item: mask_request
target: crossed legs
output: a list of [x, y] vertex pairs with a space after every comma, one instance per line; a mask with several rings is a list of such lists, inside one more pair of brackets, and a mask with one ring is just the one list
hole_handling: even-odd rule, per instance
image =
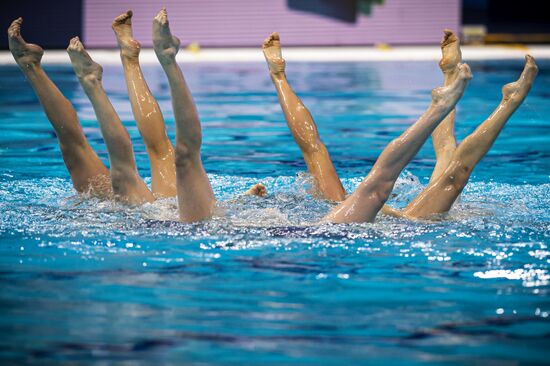
[[[503, 86], [503, 99], [492, 115], [458, 146], [454, 133], [456, 115], [454, 106], [458, 100], [449, 95], [432, 104], [424, 116], [400, 137], [392, 142], [383, 152], [364, 181], [350, 197], [326, 216], [325, 220], [337, 222], [371, 221], [387, 198], [400, 171], [418, 150], [419, 146], [407, 143], [405, 136], [416, 135], [415, 141], [421, 145], [424, 141], [425, 131], [433, 130], [432, 139], [437, 161], [428, 186], [402, 212], [383, 205], [382, 213], [411, 218], [423, 218], [448, 211], [467, 183], [473, 169], [490, 148], [507, 121], [527, 96], [538, 71], [534, 59], [527, 55], [524, 69], [518, 81]], [[331, 200], [340, 200], [345, 193], [325, 147], [320, 140], [315, 124], [310, 114], [289, 86], [284, 73], [285, 63], [281, 55], [279, 35], [274, 33], [263, 44], [264, 54], [268, 63], [271, 77], [277, 90], [280, 102], [290, 129], [304, 156], [310, 173], [314, 177], [321, 196]], [[453, 32], [447, 29], [441, 45], [442, 55], [440, 66], [445, 78], [445, 87], [452, 89], [458, 78], [468, 79], [461, 63], [461, 54], [459, 40]], [[440, 107], [442, 121], [438, 121], [434, 113], [442, 104], [442, 100], [453, 105], [449, 113], [443, 113]], [[442, 96], [446, 94], [444, 87], [438, 91]]]
[[505, 85], [502, 89], [503, 98], [493, 113], [456, 147], [452, 151], [449, 159], [441, 164], [446, 163], [440, 175], [433, 175], [427, 187], [403, 210], [401, 215], [410, 218], [427, 218], [431, 216], [449, 211], [467, 183], [473, 170], [479, 161], [486, 155], [508, 120], [521, 104], [526, 97], [530, 90], [538, 71], [534, 58], [527, 55], [523, 72], [517, 81]]
[[464, 64], [459, 64], [456, 78], [449, 86], [445, 86], [434, 89], [432, 93], [432, 102], [427, 111], [410, 127], [399, 137], [390, 142], [382, 152], [366, 177], [354, 192], [343, 202], [332, 210], [323, 220], [336, 223], [365, 222], [372, 222], [379, 211], [387, 200], [400, 173], [415, 155], [430, 135], [454, 107], [463, 94], [471, 75], [469, 67]]
[[[355, 222], [372, 221], [387, 199], [399, 174], [442, 120], [447, 124], [440, 126], [438, 144], [443, 152], [447, 135], [445, 131], [454, 125], [454, 115], [448, 116], [462, 95], [468, 81], [471, 77], [469, 69], [466, 65], [458, 66], [458, 60], [446, 81], [446, 86], [434, 90], [432, 103], [426, 113], [412, 126], [399, 137], [390, 143], [382, 153], [369, 174], [354, 193], [325, 217], [325, 221], [340, 222]], [[284, 72], [285, 64], [281, 51], [279, 34], [273, 33], [263, 43], [264, 55], [269, 67], [270, 75], [278, 93], [280, 103], [289, 127], [302, 152], [310, 173], [314, 177], [320, 196], [335, 201], [342, 201], [345, 197], [345, 192], [335, 170], [325, 145], [321, 142], [317, 129], [310, 113], [293, 91], [288, 83]]]
[[[466, 185], [473, 170], [479, 161], [484, 157], [491, 147], [508, 120], [521, 104], [526, 97], [533, 83], [538, 71], [536, 64], [532, 56], [527, 55], [523, 72], [517, 81], [506, 85], [502, 88], [503, 98], [491, 115], [457, 146], [454, 131], [455, 115], [453, 111], [432, 134], [433, 143], [436, 154], [436, 164], [428, 185], [404, 210], [398, 211], [385, 206], [383, 212], [391, 215], [406, 217], [411, 219], [426, 218], [449, 211], [455, 201]], [[445, 30], [445, 36], [442, 42], [442, 58], [440, 66], [444, 74], [446, 83], [455, 77], [461, 57], [459, 39], [449, 30]]]
[[71, 104], [48, 77], [42, 68], [40, 62], [43, 52], [41, 46], [26, 43], [20, 33], [23, 18], [17, 18], [11, 25], [8, 30], [9, 47], [16, 61], [37, 95], [44, 110], [56, 133], [64, 161], [72, 180], [74, 188], [80, 193], [88, 193], [102, 198], [110, 197], [112, 193], [108, 170], [90, 146], [83, 132], [75, 110]]

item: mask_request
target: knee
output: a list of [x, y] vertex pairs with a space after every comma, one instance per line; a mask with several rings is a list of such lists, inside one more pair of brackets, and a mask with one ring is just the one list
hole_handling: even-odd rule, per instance
[[445, 185], [451, 188], [461, 191], [467, 183], [473, 169], [469, 166], [464, 164], [454, 162], [444, 173]]
[[65, 154], [66, 153], [72, 154], [73, 153], [79, 153], [79, 152], [91, 150], [90, 146], [86, 138], [82, 132], [78, 130], [73, 130], [69, 129], [61, 132], [56, 132], [56, 135], [58, 138], [60, 150]]
[[112, 188], [114, 193], [118, 195], [125, 195], [126, 188], [133, 175], [132, 172], [127, 169], [123, 168], [114, 168], [112, 167], [110, 171], [111, 182]]
[[109, 134], [109, 139], [112, 140], [114, 145], [126, 150], [131, 149], [133, 149], [133, 147], [130, 136], [126, 130], [124, 130], [117, 132], [113, 132]]
[[410, 137], [406, 135], [402, 135], [395, 138], [388, 143], [386, 147], [389, 151], [394, 151], [399, 148], [411, 141]]
[[376, 189], [376, 199], [382, 203], [385, 203], [388, 199], [390, 196], [394, 186], [394, 181], [389, 180], [385, 180], [380, 182], [379, 182]]
[[304, 153], [313, 154], [317, 153], [321, 151], [325, 148], [326, 149], [323, 143], [318, 139], [313, 139], [315, 140], [302, 140], [304, 141], [297, 140], [297, 142], [300, 148]]
[[183, 144], [179, 143], [176, 147], [175, 152], [175, 162], [176, 166], [186, 166], [197, 157], [200, 153], [200, 149], [192, 147], [187, 144]]

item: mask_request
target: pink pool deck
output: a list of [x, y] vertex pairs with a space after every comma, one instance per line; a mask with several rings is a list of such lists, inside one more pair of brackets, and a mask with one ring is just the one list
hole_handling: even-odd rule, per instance
[[442, 29], [447, 28], [459, 31], [460, 17], [461, 0], [386, 0], [380, 5], [374, 5], [369, 16], [359, 15], [355, 23], [350, 23], [305, 11], [290, 9], [286, 0], [119, 0], [84, 0], [83, 18], [84, 24], [83, 38], [87, 47], [106, 48], [115, 47], [116, 43], [111, 27], [112, 18], [132, 8], [134, 15], [133, 20], [134, 36], [146, 47], [151, 46], [151, 22], [156, 13], [165, 5], [168, 10], [171, 28], [174, 34], [181, 38], [184, 43], [195, 42], [207, 47], [226, 47], [231, 46], [252, 47], [260, 45], [263, 39], [274, 31], [279, 32], [285, 45], [290, 46], [342, 46], [371, 45], [382, 43], [397, 45], [430, 44], [439, 42]]

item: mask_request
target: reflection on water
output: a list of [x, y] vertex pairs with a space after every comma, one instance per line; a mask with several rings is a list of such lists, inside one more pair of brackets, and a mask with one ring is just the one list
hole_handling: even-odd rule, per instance
[[[500, 365], [514, 360], [541, 364], [549, 358], [546, 348], [550, 326], [549, 284], [550, 186], [548, 179], [548, 105], [542, 102], [549, 81], [543, 67], [532, 94], [501, 135], [488, 157], [474, 170], [474, 177], [451, 212], [439, 221], [426, 223], [379, 216], [375, 224], [316, 225], [332, 204], [309, 196], [310, 183], [301, 157], [285, 125], [263, 65], [184, 65], [204, 123], [204, 161], [219, 203], [215, 218], [198, 224], [178, 223], [175, 199], [165, 199], [136, 208], [74, 196], [55, 139], [39, 105], [15, 68], [0, 68], [2, 81], [0, 115], [0, 360], [20, 364], [112, 362], [184, 364], [398, 364], [405, 358], [409, 364], [470, 364], [476, 360]], [[428, 104], [430, 90], [439, 80], [438, 69], [429, 63], [289, 64], [289, 78], [312, 111], [349, 193], [359, 184], [383, 146], [419, 115]], [[500, 99], [500, 85], [517, 77], [522, 63], [473, 63], [474, 79], [459, 109], [458, 135], [462, 138], [474, 128]], [[77, 108], [92, 146], [105, 158], [105, 149], [91, 108], [67, 67], [50, 67], [50, 73]], [[434, 163], [429, 142], [397, 182], [390, 204], [401, 208], [422, 189]], [[134, 141], [140, 173], [149, 176], [147, 158], [132, 118], [119, 68], [105, 68], [105, 84]], [[165, 114], [170, 135], [174, 134], [168, 89], [160, 68], [147, 68], [145, 72]], [[242, 192], [260, 180], [270, 190], [267, 199], [242, 196]]]

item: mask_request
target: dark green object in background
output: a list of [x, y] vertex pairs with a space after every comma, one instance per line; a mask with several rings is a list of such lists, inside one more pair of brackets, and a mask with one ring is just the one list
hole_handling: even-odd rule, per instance
[[384, 2], [384, 0], [357, 0], [357, 9], [359, 13], [366, 15], [370, 15], [374, 6], [377, 5], [382, 5]]
[[374, 6], [383, 4], [385, 0], [287, 0], [288, 8], [295, 10], [309, 12], [351, 23], [356, 23], [358, 14], [370, 15]]

